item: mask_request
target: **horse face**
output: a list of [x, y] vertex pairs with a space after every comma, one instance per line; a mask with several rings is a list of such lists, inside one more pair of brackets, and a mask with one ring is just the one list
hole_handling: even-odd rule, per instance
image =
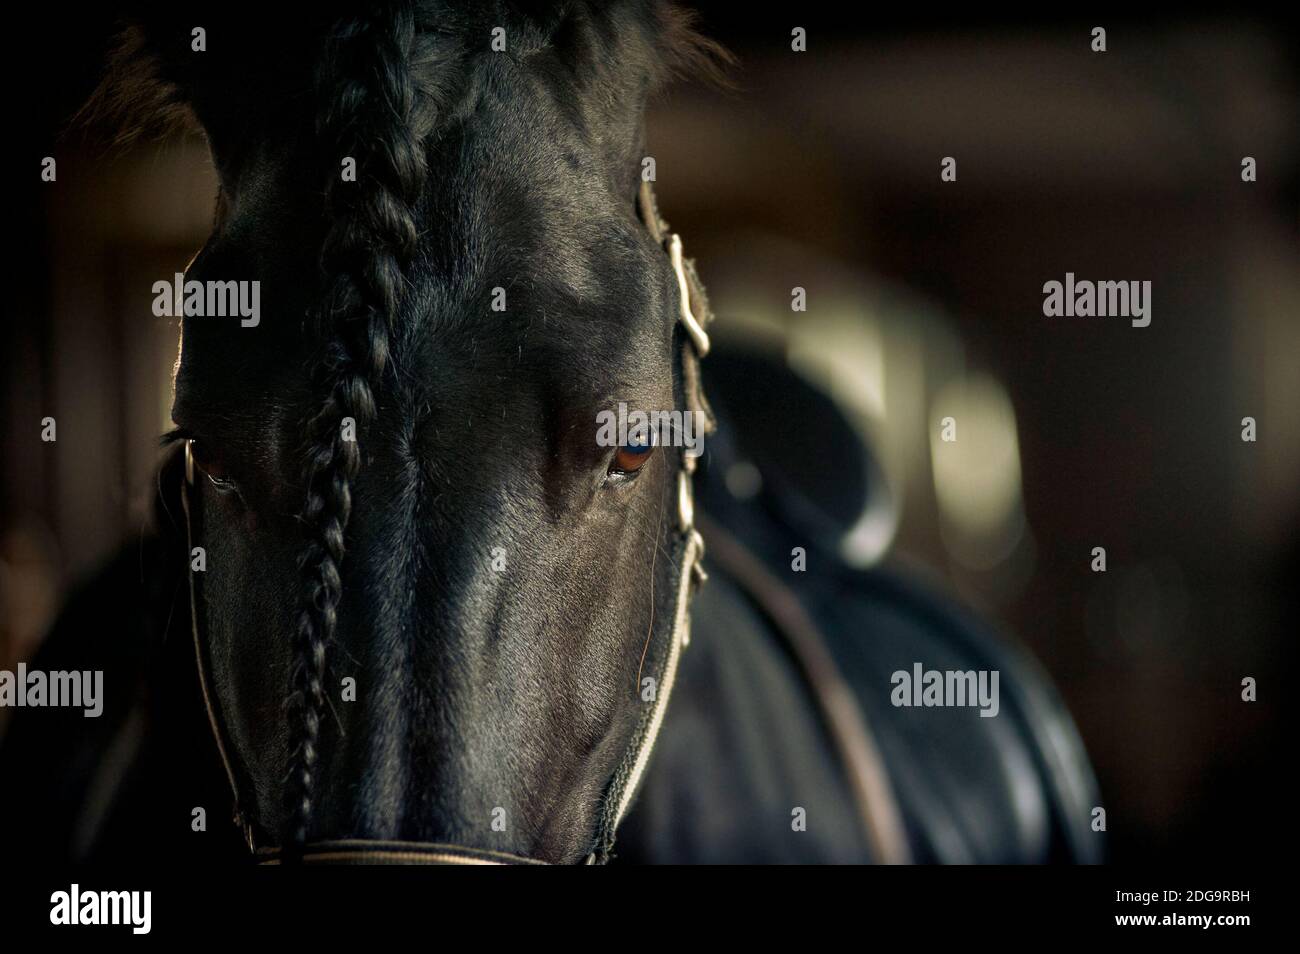
[[[410, 205], [419, 240], [403, 274], [401, 308], [384, 323], [387, 365], [370, 381], [374, 417], [352, 425], [361, 467], [349, 483], [335, 631], [326, 651], [310, 840], [349, 837], [447, 842], [560, 861], [580, 860], [591, 848], [603, 795], [654, 692], [640, 677], [668, 648], [678, 579], [673, 557], [679, 451], [600, 446], [598, 416], [622, 403], [645, 412], [675, 408], [677, 287], [667, 258], [635, 216], [640, 121], [599, 122], [502, 60], [424, 146], [429, 173]], [[187, 286], [258, 281], [261, 314], [255, 324], [234, 317], [186, 315], [175, 381], [174, 421], [193, 449], [197, 472], [192, 497], [206, 558], [198, 616], [209, 648], [214, 695], [227, 723], [231, 752], [251, 785], [245, 808], [256, 831], [273, 844], [287, 822], [283, 796], [291, 743], [284, 714], [303, 587], [304, 446], [340, 336], [369, 334], [365, 327], [320, 328], [320, 250], [331, 223], [321, 203], [321, 145], [309, 123], [287, 113], [234, 115], [218, 101], [198, 113], [207, 127], [222, 190], [214, 231], [186, 275]]]

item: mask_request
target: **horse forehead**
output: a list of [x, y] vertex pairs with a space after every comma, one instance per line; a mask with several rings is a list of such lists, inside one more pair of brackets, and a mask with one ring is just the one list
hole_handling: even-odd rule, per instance
[[474, 225], [476, 232], [448, 229], [440, 263], [417, 270], [395, 332], [393, 355], [421, 378], [448, 366], [478, 368], [488, 372], [548, 371], [566, 377], [636, 375], [667, 368], [672, 327], [671, 278], [655, 249], [643, 240], [640, 222], [623, 220], [609, 211], [583, 219], [577, 227], [563, 216], [549, 217], [532, 209], [504, 222]]
[[[410, 268], [401, 313], [386, 321], [396, 387], [426, 397], [441, 388], [440, 374], [451, 371], [466, 385], [525, 390], [558, 379], [572, 392], [592, 391], [609, 382], [644, 380], [667, 368], [671, 327], [664, 256], [647, 241], [640, 222], [620, 205], [600, 170], [552, 140], [542, 152], [519, 150], [526, 163], [501, 152], [500, 123], [490, 122], [465, 133], [463, 147], [449, 148], [430, 179], [422, 210], [422, 250]], [[289, 174], [293, 148], [258, 149], [244, 168], [242, 187], [217, 244], [230, 252], [224, 261], [246, 262], [264, 281], [262, 328], [249, 330], [228, 325], [187, 328], [177, 385], [221, 403], [260, 402], [303, 386], [302, 374], [316, 346], [310, 313], [323, 288], [316, 254], [283, 238], [320, 214], [306, 200], [281, 194], [302, 190], [302, 180]], [[225, 277], [218, 261], [211, 277]]]
[[513, 272], [487, 277], [478, 289], [466, 293], [440, 313], [437, 307], [429, 308], [420, 319], [410, 323], [405, 342], [394, 349], [394, 360], [408, 362], [418, 378], [436, 385], [440, 371], [497, 378], [509, 390], [541, 384], [561, 393], [597, 389], [623, 379], [642, 380], [670, 370], [672, 321], [664, 316], [663, 296], [653, 289], [653, 276], [626, 273], [627, 264], [590, 262], [577, 274], [565, 269], [529, 273]]

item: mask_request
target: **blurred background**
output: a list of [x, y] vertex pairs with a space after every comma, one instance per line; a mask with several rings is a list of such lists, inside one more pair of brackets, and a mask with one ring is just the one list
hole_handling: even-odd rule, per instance
[[[884, 559], [938, 580], [1032, 648], [1065, 696], [1092, 755], [1104, 795], [1113, 861], [1262, 858], [1283, 816], [1282, 722], [1292, 645], [1300, 629], [1300, 143], [1296, 45], [1281, 24], [1252, 13], [1149, 16], [1093, 9], [1086, 22], [1057, 13], [859, 17], [792, 9], [775, 18], [704, 2], [701, 27], [737, 55], [733, 91], [678, 85], [651, 109], [649, 138], [661, 208], [697, 260], [719, 317], [718, 336], [774, 349], [837, 399], [876, 453], [890, 504], [846, 543], [846, 556], [865, 566]], [[31, 655], [69, 588], [141, 528], [168, 405], [178, 329], [150, 312], [152, 281], [182, 269], [208, 233], [216, 182], [200, 140], [147, 144], [109, 158], [64, 125], [94, 86], [113, 25], [109, 15], [27, 11], [10, 89], [21, 90], [9, 212], [15, 213], [0, 408], [0, 669]], [[1152, 281], [1153, 323], [1144, 329], [1121, 319], [1045, 319], [1041, 285], [1070, 271], [1080, 279]], [[43, 156], [57, 159], [58, 184], [39, 181]], [[955, 445], [938, 440], [943, 417], [959, 421]], [[1090, 51], [1092, 27], [1107, 28], [1107, 53]], [[1241, 701], [1243, 677], [1259, 680], [1259, 702]], [[41, 420], [57, 419], [58, 442], [41, 443]], [[956, 158], [957, 182], [940, 181], [941, 158]], [[791, 52], [793, 27], [807, 29], [807, 53]], [[1258, 182], [1241, 181], [1244, 156], [1257, 160]], [[1092, 573], [1093, 547], [1106, 548], [1107, 572]], [[1245, 416], [1257, 420], [1258, 441], [1240, 439]], [[807, 290], [807, 311], [791, 311], [794, 287]]]

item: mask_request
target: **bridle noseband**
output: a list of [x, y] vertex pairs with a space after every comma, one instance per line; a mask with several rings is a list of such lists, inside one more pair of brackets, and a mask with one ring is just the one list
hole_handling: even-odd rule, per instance
[[[682, 650], [689, 642], [689, 604], [699, 582], [706, 578], [700, 563], [704, 549], [703, 539], [695, 526], [692, 481], [697, 459], [683, 452], [677, 487], [677, 520], [672, 563], [678, 570], [671, 642], [657, 672], [646, 671], [655, 679], [654, 701], [640, 716], [630, 745], [605, 792], [599, 811], [596, 841], [585, 862], [597, 865], [609, 861], [616, 831], [638, 789], [662, 723], [675, 680]], [[232, 792], [235, 820], [255, 858], [262, 864], [280, 864], [289, 858], [280, 847], [260, 843], [243, 801], [247, 775], [228, 744], [229, 735], [210, 678], [211, 667], [201, 618], [202, 592], [201, 572], [194, 569], [190, 557], [201, 529], [201, 515], [191, 497], [196, 478], [191, 441], [184, 446], [185, 461], [182, 500], [186, 521], [191, 623], [200, 686], [212, 733]], [[678, 351], [680, 375], [686, 411], [699, 416], [705, 433], [713, 431], [714, 420], [701, 389], [699, 363], [711, 346], [705, 327], [711, 317], [704, 292], [692, 263], [683, 257], [680, 235], [669, 233], [657, 210], [649, 184], [643, 180], [638, 197], [638, 212], [650, 235], [668, 253], [679, 292], [678, 323], [683, 327], [682, 344]], [[546, 862], [514, 854], [451, 844], [350, 839], [336, 839], [309, 843], [291, 857], [295, 862], [325, 864], [542, 864]]]

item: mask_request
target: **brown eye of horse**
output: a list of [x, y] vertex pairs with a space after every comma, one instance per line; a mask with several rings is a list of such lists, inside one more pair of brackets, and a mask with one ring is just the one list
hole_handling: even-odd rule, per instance
[[229, 492], [235, 490], [235, 485], [220, 457], [214, 454], [201, 442], [197, 440], [190, 440], [190, 451], [197, 466], [200, 468], [219, 492]]
[[632, 474], [639, 470], [651, 456], [655, 446], [651, 443], [643, 444], [630, 444], [619, 447], [616, 452], [611, 467], [611, 473]]

